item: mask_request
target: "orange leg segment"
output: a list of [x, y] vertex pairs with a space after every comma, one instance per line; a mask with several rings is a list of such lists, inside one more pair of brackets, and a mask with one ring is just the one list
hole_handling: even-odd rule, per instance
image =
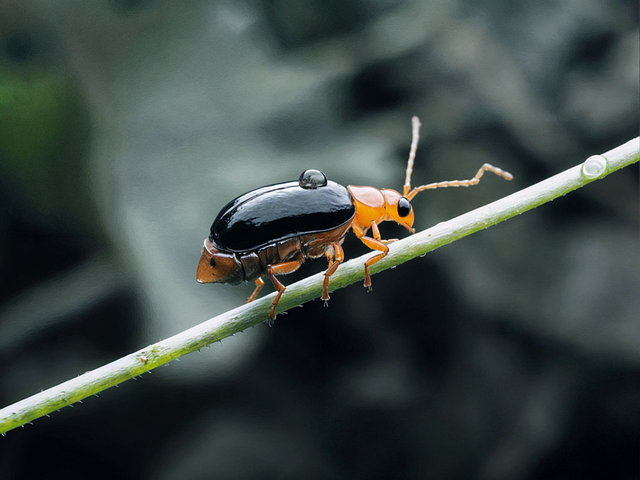
[[381, 253], [372, 257], [365, 262], [365, 275], [364, 286], [370, 290], [371, 290], [371, 278], [369, 270], [369, 267], [385, 257], [388, 253], [389, 249], [386, 244], [394, 241], [397, 239], [391, 240], [382, 240], [380, 234], [377, 224], [372, 221], [371, 227], [373, 238], [364, 235], [361, 229], [357, 228], [353, 229], [355, 234], [365, 245], [373, 250], [381, 251]]
[[264, 281], [259, 277], [255, 282], [256, 286], [255, 290], [249, 298], [246, 303], [249, 303], [253, 301], [257, 296], [260, 291], [264, 285]]
[[[275, 275], [286, 274], [296, 271], [300, 266], [300, 262], [295, 261], [291, 261], [269, 266], [267, 272], [274, 286], [278, 290], [278, 294], [272, 303], [272, 308], [269, 317], [272, 321], [275, 317], [275, 309], [281, 296], [286, 288], [276, 277]], [[247, 301], [248, 304], [255, 299], [264, 285], [262, 278], [259, 278], [255, 280], [256, 287], [254, 291]]]
[[329, 262], [329, 266], [325, 274], [322, 297], [321, 297], [324, 302], [325, 307], [329, 299], [328, 288], [329, 278], [336, 270], [340, 264], [344, 259], [344, 251], [339, 243], [335, 243], [331, 245], [333, 249], [333, 254], [327, 250], [325, 254]]
[[276, 275], [286, 274], [291, 273], [299, 269], [301, 265], [301, 263], [297, 261], [291, 261], [269, 266], [267, 272], [274, 286], [279, 291], [272, 303], [272, 306], [269, 317], [272, 321], [275, 317], [275, 309], [280, 299], [286, 288], [276, 277]]

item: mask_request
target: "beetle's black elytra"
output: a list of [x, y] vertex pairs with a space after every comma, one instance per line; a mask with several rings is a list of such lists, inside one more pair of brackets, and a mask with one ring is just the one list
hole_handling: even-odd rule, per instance
[[328, 180], [326, 185], [319, 188], [301, 188], [298, 182], [291, 182], [264, 187], [254, 190], [235, 199], [223, 208], [211, 226], [210, 239], [217, 248], [233, 252], [241, 252], [261, 247], [265, 245], [304, 234], [323, 232], [334, 229], [350, 221], [355, 213], [355, 208], [348, 189], [334, 182]]

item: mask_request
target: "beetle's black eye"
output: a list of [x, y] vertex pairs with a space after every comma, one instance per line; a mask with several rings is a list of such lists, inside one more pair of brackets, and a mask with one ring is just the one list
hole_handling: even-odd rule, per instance
[[303, 171], [299, 178], [299, 183], [300, 187], [307, 189], [315, 189], [319, 187], [327, 186], [327, 178], [324, 173], [318, 170], [313, 169], [310, 169]]
[[411, 209], [412, 209], [411, 205], [408, 199], [404, 197], [401, 197], [398, 203], [397, 209], [399, 217], [405, 217], [411, 213]]

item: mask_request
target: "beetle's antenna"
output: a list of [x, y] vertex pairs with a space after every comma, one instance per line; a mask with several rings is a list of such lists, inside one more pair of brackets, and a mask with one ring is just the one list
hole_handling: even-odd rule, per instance
[[417, 116], [412, 116], [412, 139], [408, 162], [407, 166], [406, 173], [405, 181], [403, 189], [403, 196], [406, 197], [410, 190], [410, 181], [413, 169], [414, 161], [417, 149], [419, 138], [419, 131], [421, 124]]
[[438, 182], [414, 188], [409, 194], [403, 195], [410, 201], [414, 198], [416, 194], [423, 190], [448, 187], [466, 187], [476, 185], [478, 184], [485, 171], [489, 171], [508, 180], [512, 180], [513, 176], [509, 173], [501, 169], [485, 163], [479, 170], [473, 178], [468, 180], [458, 180]]

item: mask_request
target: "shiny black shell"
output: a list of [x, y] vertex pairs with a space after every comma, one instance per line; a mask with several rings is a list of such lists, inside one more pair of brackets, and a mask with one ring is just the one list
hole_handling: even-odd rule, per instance
[[243, 252], [257, 249], [265, 245], [296, 236], [332, 230], [350, 221], [355, 216], [355, 207], [349, 191], [338, 183], [331, 181], [316, 188], [303, 188], [300, 181], [293, 181], [258, 188], [234, 199], [222, 209], [212, 224], [209, 238], [219, 249], [234, 252]]

